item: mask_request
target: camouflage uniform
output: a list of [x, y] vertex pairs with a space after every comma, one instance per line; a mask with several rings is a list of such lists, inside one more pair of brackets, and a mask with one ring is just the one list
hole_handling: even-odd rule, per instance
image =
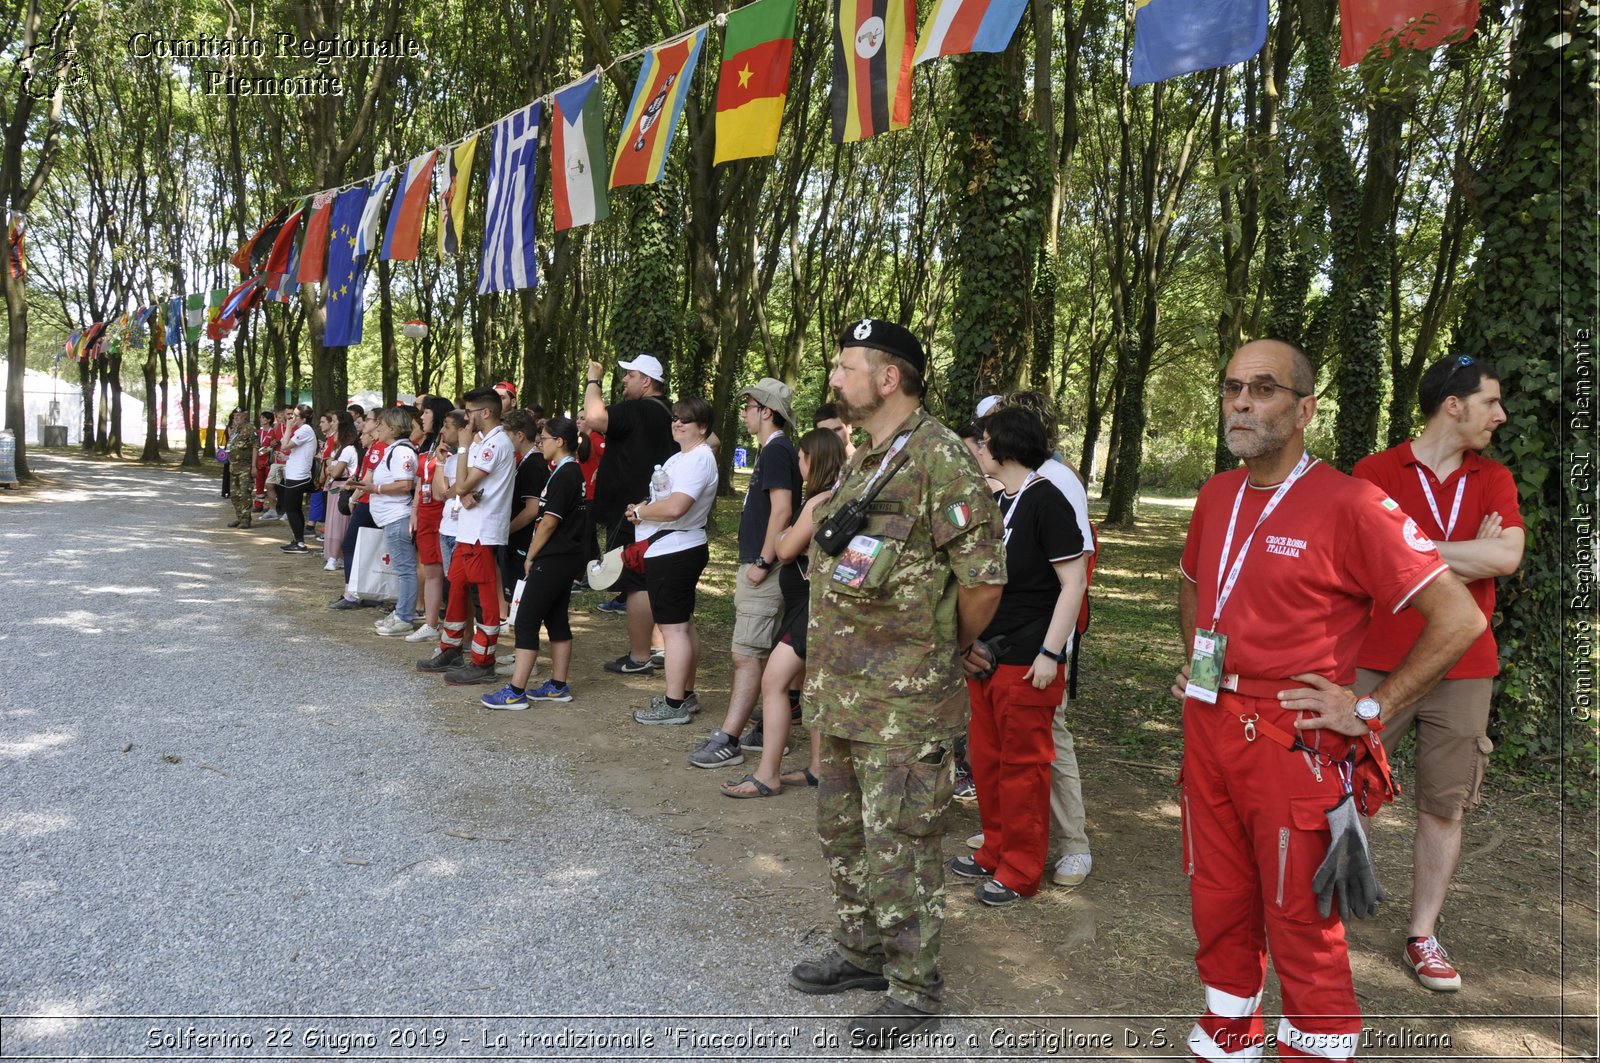
[[251, 523], [254, 494], [255, 464], [258, 437], [255, 427], [246, 419], [244, 425], [230, 436], [228, 443], [230, 486], [230, 495], [237, 519], [241, 522], [241, 527], [249, 527]]
[[884, 477], [904, 456], [910, 459], [884, 484], [860, 533], [884, 543], [858, 588], [834, 580], [835, 569], [853, 564], [849, 549], [834, 557], [812, 548], [806, 724], [822, 736], [817, 826], [834, 888], [838, 952], [857, 967], [884, 973], [894, 999], [925, 1011], [940, 1011], [943, 983], [937, 969], [943, 913], [943, 819], [954, 788], [953, 741], [966, 727], [967, 693], [957, 647], [957, 586], [1005, 583], [1001, 516], [970, 455], [955, 434], [920, 409], [881, 444], [855, 454], [832, 500], [816, 515], [819, 526], [847, 500], [860, 497], [897, 436], [915, 426], [900, 455], [889, 462]]

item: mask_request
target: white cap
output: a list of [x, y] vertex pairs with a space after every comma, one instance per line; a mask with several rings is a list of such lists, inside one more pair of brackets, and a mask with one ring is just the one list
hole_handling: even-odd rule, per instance
[[980, 418], [986, 416], [994, 410], [1002, 401], [1002, 395], [995, 394], [987, 396], [980, 400], [976, 406], [975, 416]]
[[609, 589], [620, 577], [623, 568], [622, 547], [608, 551], [602, 558], [589, 563], [587, 571], [587, 580], [591, 588], [597, 590]]
[[664, 370], [662, 364], [655, 356], [648, 354], [641, 354], [631, 361], [623, 361], [619, 360], [618, 364], [621, 369], [637, 371], [660, 383], [664, 383]]

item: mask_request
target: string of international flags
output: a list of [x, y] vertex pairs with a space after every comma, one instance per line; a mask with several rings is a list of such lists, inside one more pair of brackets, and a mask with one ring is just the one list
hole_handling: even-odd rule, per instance
[[[142, 337], [142, 329], [159, 314], [161, 347], [224, 337], [262, 301], [289, 302], [301, 284], [326, 285], [325, 347], [361, 342], [366, 267], [374, 250], [382, 260], [415, 260], [437, 170], [440, 255], [461, 254], [468, 196], [480, 134], [492, 133], [478, 295], [535, 286], [536, 158], [545, 106], [550, 107], [552, 220], [557, 232], [607, 219], [609, 188], [657, 183], [662, 176], [707, 34], [714, 24], [724, 32], [716, 99], [714, 165], [775, 154], [788, 91], [797, 0], [754, 0], [742, 7], [623, 57], [454, 141], [372, 177], [303, 197], [279, 209], [229, 260], [245, 278], [235, 288], [172, 298], [72, 332], [60, 356], [85, 361]], [[917, 36], [916, 0], [830, 0], [834, 7], [831, 107], [833, 141], [847, 144], [910, 125], [913, 66], [939, 57], [1006, 50], [1019, 25], [1028, 0], [937, 0]], [[1263, 47], [1268, 23], [1268, 0], [1136, 0], [1130, 82], [1144, 84], [1246, 61]], [[1478, 0], [1340, 0], [1342, 66], [1396, 46], [1426, 50], [1470, 35], [1478, 19]], [[643, 62], [608, 166], [602, 86], [606, 70], [643, 55]], [[11, 270], [21, 275], [22, 222], [15, 218], [10, 228]]]

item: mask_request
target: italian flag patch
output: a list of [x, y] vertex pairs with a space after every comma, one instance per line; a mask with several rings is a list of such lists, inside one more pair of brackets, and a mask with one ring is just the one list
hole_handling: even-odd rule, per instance
[[971, 510], [966, 502], [956, 502], [947, 506], [946, 515], [951, 524], [960, 530], [965, 528], [971, 523]]

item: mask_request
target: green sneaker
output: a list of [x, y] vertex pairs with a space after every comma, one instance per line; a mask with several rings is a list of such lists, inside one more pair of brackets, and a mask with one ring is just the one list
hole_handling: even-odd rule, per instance
[[636, 722], [643, 725], [688, 724], [692, 717], [687, 701], [676, 709], [669, 705], [664, 695], [657, 695], [652, 698], [648, 707], [634, 711], [633, 716]]

